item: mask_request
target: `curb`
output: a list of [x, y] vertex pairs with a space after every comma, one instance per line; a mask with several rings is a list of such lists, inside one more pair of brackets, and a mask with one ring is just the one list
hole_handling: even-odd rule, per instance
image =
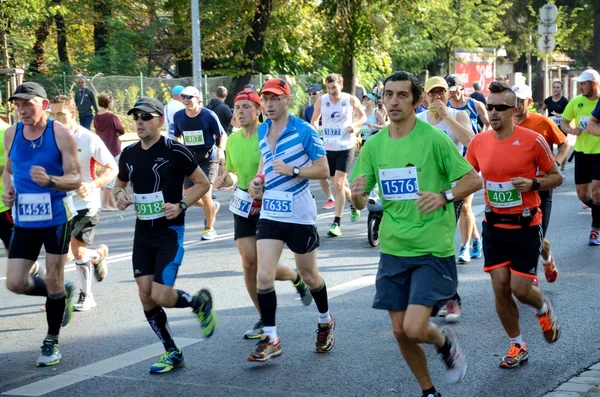
[[597, 363], [586, 370], [577, 376], [572, 378], [547, 394], [543, 395], [543, 397], [600, 397], [600, 363]]

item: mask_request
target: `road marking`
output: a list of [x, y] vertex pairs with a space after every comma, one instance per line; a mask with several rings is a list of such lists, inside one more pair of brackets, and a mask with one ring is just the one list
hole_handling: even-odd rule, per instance
[[331, 299], [356, 290], [373, 285], [375, 282], [376, 275], [372, 275], [370, 276], [365, 276], [345, 283], [328, 288], [327, 294], [329, 299]]
[[[165, 351], [162, 343], [156, 343], [129, 352], [82, 367], [51, 377], [2, 393], [2, 395], [33, 396], [40, 396], [77, 383], [100, 376], [160, 355]], [[202, 341], [201, 339], [179, 338], [175, 338], [175, 342], [180, 348], [194, 344]]]

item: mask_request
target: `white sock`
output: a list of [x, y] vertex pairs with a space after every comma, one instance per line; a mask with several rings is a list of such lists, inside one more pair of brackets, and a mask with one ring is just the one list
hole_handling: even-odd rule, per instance
[[270, 340], [274, 342], [277, 338], [278, 337], [277, 334], [276, 326], [267, 326], [263, 327], [264, 334], [270, 338]]
[[514, 338], [510, 338], [511, 345], [512, 344], [517, 344], [521, 346], [523, 346], [523, 339], [521, 334], [518, 335], [518, 336]]
[[318, 322], [320, 324], [327, 324], [331, 321], [331, 317], [329, 313], [329, 311], [328, 311], [324, 313], [319, 313]]
[[542, 255], [542, 260], [543, 264], [545, 264], [546, 265], [551, 263], [551, 260], [552, 258], [550, 254], [546, 260]]
[[335, 201], [335, 197], [333, 195], [329, 195], [328, 198], [328, 200]]
[[79, 264], [80, 260], [76, 262], [76, 267], [78, 270], [80, 287], [83, 293], [87, 295], [91, 295], [91, 262], [88, 260]]
[[100, 257], [100, 255], [98, 251], [94, 249], [87, 249], [87, 254], [89, 258], [93, 261], [97, 261]]
[[548, 306], [546, 302], [544, 302], [542, 308], [536, 313], [539, 315], [540, 315], [544, 314], [548, 312]]

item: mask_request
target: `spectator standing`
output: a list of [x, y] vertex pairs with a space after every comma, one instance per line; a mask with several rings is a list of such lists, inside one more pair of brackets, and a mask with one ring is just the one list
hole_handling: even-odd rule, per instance
[[206, 106], [206, 108], [214, 112], [217, 116], [223, 128], [228, 135], [230, 135], [232, 131], [232, 126], [231, 122], [233, 115], [231, 109], [225, 102], [228, 95], [227, 89], [223, 86], [219, 86], [216, 90], [216, 98], [212, 99]]
[[556, 123], [556, 118], [561, 118], [562, 114], [564, 111], [569, 101], [566, 97], [563, 96], [563, 81], [554, 81], [552, 85], [552, 95], [545, 99], [541, 109], [541, 113], [544, 114], [545, 111], [548, 110], [548, 117], [553, 118]]
[[164, 106], [164, 110], [165, 124], [167, 129], [168, 137], [174, 139], [175, 124], [174, 123], [174, 114], [178, 111], [184, 109], [185, 107], [182, 102], [182, 98], [180, 94], [184, 91], [184, 87], [180, 85], [175, 85], [171, 90], [171, 100]]
[[94, 113], [98, 113], [98, 109], [93, 91], [92, 91], [87, 88], [85, 79], [83, 76], [79, 76], [76, 80], [76, 82], [78, 89], [75, 95], [75, 102], [77, 106], [77, 110], [79, 115], [79, 121], [80, 125], [87, 129], [90, 129], [94, 117]]
[[[113, 105], [113, 97], [109, 94], [101, 94], [98, 98], [100, 109], [94, 118], [94, 128], [96, 133], [104, 143], [118, 164], [121, 151], [121, 140], [118, 138], [126, 132], [118, 117], [110, 111]], [[114, 180], [102, 188], [102, 211], [117, 211], [116, 205], [112, 193], [115, 181]]]

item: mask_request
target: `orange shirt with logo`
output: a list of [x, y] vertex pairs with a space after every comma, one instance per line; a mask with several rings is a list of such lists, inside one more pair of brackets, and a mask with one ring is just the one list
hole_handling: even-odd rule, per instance
[[560, 145], [564, 143], [566, 137], [555, 123], [547, 117], [536, 113], [529, 113], [527, 118], [518, 125], [524, 128], [529, 129], [542, 135], [546, 140], [549, 146], [552, 147], [552, 144]]
[[[547, 173], [555, 162], [551, 149], [543, 136], [531, 130], [515, 125], [513, 134], [506, 140], [498, 140], [494, 135], [493, 130], [486, 131], [475, 136], [468, 148], [467, 159], [476, 171], [481, 171], [484, 181], [485, 202], [494, 212], [504, 214], [522, 214], [525, 208], [533, 209], [539, 207], [541, 202], [537, 191], [521, 192], [521, 204], [508, 207], [499, 207], [492, 205], [488, 196], [488, 187], [494, 184], [501, 186], [510, 185], [511, 178], [519, 177], [533, 179], [538, 175], [538, 170]], [[541, 225], [542, 215], [539, 209], [530, 225], [530, 226]], [[521, 228], [517, 225], [495, 224], [496, 227], [511, 229]]]

